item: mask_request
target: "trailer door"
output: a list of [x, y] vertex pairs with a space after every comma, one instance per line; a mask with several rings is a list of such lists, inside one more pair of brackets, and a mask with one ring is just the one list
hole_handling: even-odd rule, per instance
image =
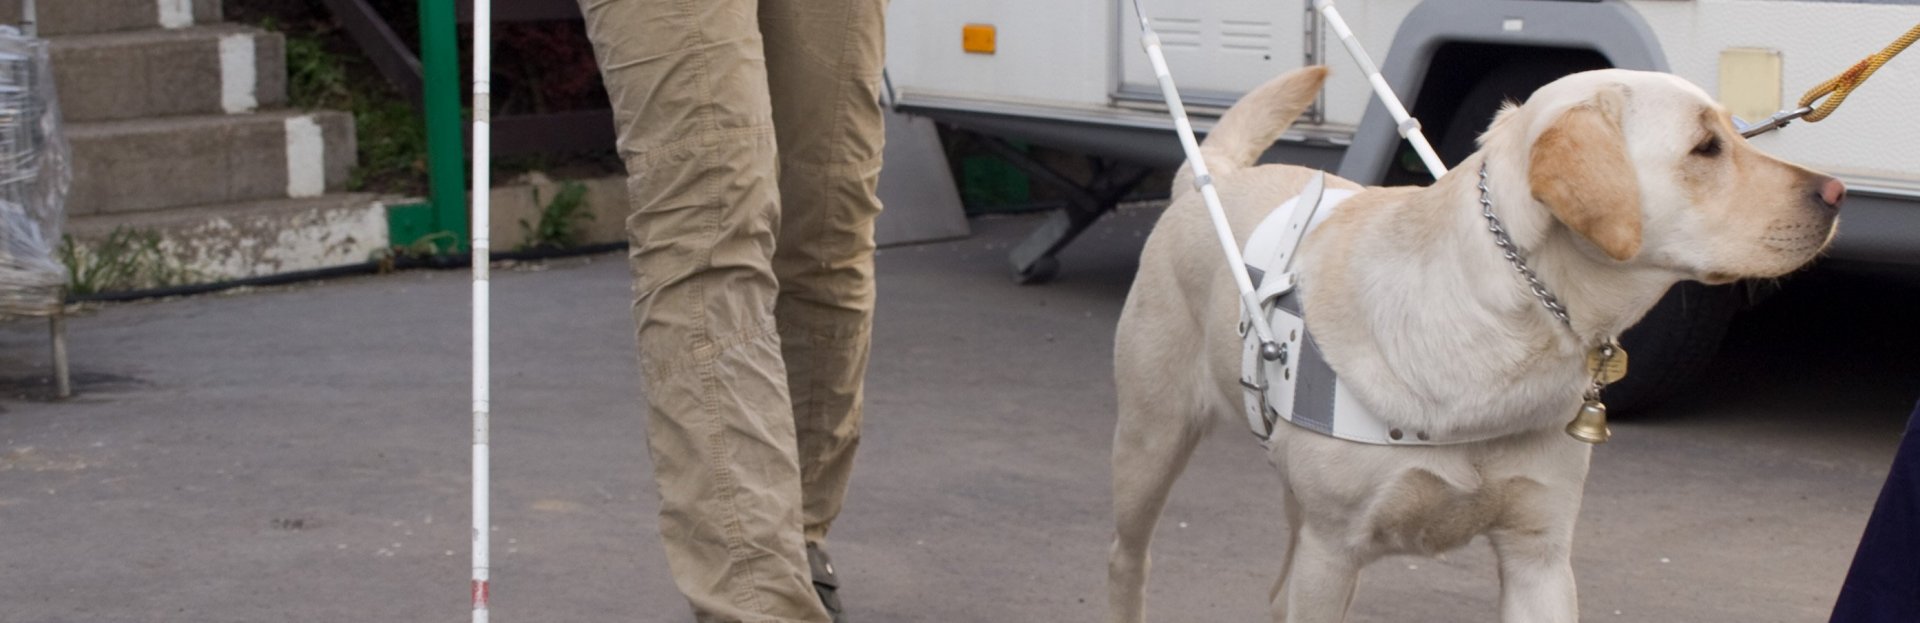
[[[1166, 59], [1185, 100], [1191, 105], [1226, 107], [1249, 89], [1285, 71], [1303, 66], [1305, 2], [1276, 2], [1272, 0], [1145, 0], [1148, 17], [1162, 40]], [[1130, 0], [1114, 0], [1119, 3], [1116, 12], [1119, 84], [1115, 94], [1117, 100], [1155, 102], [1162, 100], [1150, 65], [1140, 46], [1139, 24]]]

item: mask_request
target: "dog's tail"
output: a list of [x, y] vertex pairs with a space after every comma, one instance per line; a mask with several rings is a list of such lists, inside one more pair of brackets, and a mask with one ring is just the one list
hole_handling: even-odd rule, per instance
[[[1323, 66], [1308, 66], [1280, 75], [1245, 95], [1229, 109], [1203, 141], [1200, 150], [1211, 172], [1221, 174], [1249, 167], [1313, 103], [1329, 71]], [[1174, 187], [1176, 193], [1191, 186], [1191, 171], [1183, 166]]]

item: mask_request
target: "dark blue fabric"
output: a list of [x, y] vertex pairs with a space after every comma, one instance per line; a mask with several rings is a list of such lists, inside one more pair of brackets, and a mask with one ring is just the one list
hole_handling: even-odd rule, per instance
[[1888, 477], [1872, 513], [1831, 617], [1830, 623], [1920, 623], [1920, 405], [1917, 405], [1896, 454]]

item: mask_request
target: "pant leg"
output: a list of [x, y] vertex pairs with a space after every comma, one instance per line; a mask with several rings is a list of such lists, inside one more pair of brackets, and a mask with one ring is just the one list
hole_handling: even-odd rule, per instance
[[878, 99], [884, 47], [884, 0], [761, 0], [760, 23], [765, 36], [773, 112], [780, 150], [783, 223], [773, 264], [781, 285], [776, 313], [797, 429], [807, 541], [821, 542], [841, 509], [859, 439], [863, 379], [867, 365], [874, 296], [873, 268], [874, 222], [881, 207], [875, 192], [884, 144], [883, 116]]
[[1883, 488], [1872, 510], [1849, 571], [1844, 580], [1830, 618], [1830, 623], [1890, 623], [1920, 621], [1920, 405], [1916, 405], [1895, 455]]
[[801, 526], [801, 496], [793, 424], [773, 312], [778, 286], [770, 264], [779, 224], [775, 142], [755, 0], [581, 0], [616, 117], [619, 149], [629, 172], [630, 215], [627, 220], [642, 384], [648, 407], [648, 441], [660, 499], [660, 528], [672, 576], [702, 622], [800, 621], [825, 623], [828, 619], [810, 585]]

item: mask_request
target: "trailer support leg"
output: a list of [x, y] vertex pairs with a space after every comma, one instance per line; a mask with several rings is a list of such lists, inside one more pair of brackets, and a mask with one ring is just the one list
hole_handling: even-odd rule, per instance
[[64, 315], [64, 291], [62, 291], [50, 317], [50, 330], [53, 372], [56, 398], [64, 399], [72, 397], [72, 389], [67, 348], [66, 325]]
[[1015, 281], [1022, 284], [1045, 283], [1057, 273], [1059, 265], [1056, 255], [1099, 218], [1112, 210], [1153, 171], [1148, 168], [1121, 164], [1098, 158], [1092, 159], [1094, 172], [1090, 180], [1084, 184], [1076, 182], [1044, 165], [997, 137], [983, 141], [993, 151], [1037, 181], [1062, 192], [1068, 203], [1057, 211], [1009, 253]]

